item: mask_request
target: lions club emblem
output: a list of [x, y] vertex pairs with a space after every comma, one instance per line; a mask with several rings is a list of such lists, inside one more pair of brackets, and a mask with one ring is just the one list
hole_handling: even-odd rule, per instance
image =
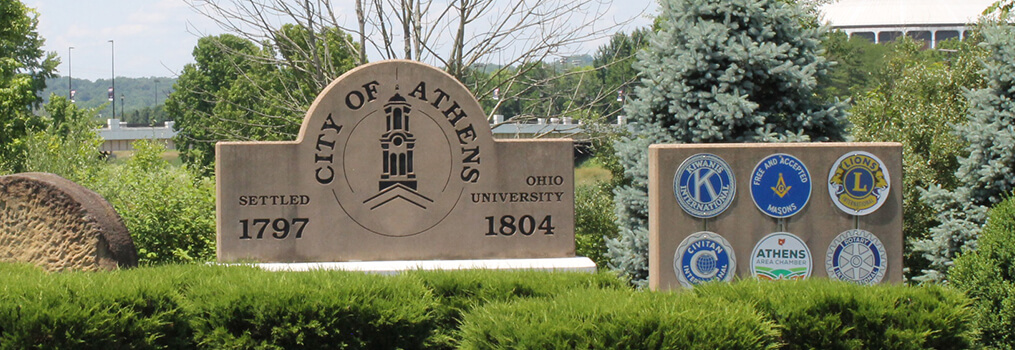
[[841, 156], [833, 165], [829, 172], [828, 185], [829, 195], [838, 208], [851, 215], [867, 215], [877, 210], [887, 199], [890, 188], [890, 175], [880, 159], [871, 153], [860, 151], [854, 151]]

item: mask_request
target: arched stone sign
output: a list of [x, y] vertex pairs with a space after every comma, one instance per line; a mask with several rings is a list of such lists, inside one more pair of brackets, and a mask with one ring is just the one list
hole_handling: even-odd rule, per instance
[[220, 142], [216, 147], [218, 256], [220, 261], [299, 262], [504, 258], [553, 258], [574, 256], [574, 206], [572, 144], [571, 140], [494, 141], [485, 113], [466, 87], [441, 70], [417, 62], [397, 60], [364, 65], [339, 77], [320, 94], [307, 113], [296, 142]]

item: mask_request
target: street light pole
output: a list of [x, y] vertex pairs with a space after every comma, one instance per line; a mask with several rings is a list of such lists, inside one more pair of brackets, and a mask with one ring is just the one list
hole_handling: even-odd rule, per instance
[[69, 99], [73, 100], [73, 96], [71, 67], [72, 55], [72, 51], [75, 47], [71, 46], [69, 47], [68, 48], [68, 99]]
[[111, 45], [111, 79], [112, 89], [111, 93], [112, 105], [112, 109], [113, 119], [117, 118], [116, 117], [115, 112], [116, 111], [115, 107], [116, 103], [115, 98], [115, 49], [114, 51], [115, 45], [114, 40], [107, 40]]
[[124, 112], [124, 95], [121, 93], [120, 99], [121, 103], [121, 118], [123, 118], [125, 117]]

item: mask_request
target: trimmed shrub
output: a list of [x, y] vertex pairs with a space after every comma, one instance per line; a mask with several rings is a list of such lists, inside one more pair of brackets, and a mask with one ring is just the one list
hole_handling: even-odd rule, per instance
[[625, 290], [577, 290], [549, 300], [537, 299], [524, 300], [511, 303], [495, 303], [468, 313], [461, 328], [463, 349], [767, 349], [775, 347], [778, 333], [772, 323], [753, 310], [749, 303], [731, 303], [715, 298], [702, 297], [689, 293], [654, 293]]
[[410, 279], [377, 276], [354, 272], [320, 271], [289, 273], [266, 272], [254, 269], [235, 268], [217, 278], [193, 281], [186, 294], [197, 344], [207, 348], [308, 349], [338, 348], [349, 349], [420, 349], [432, 331], [434, 300], [423, 285]]
[[723, 299], [728, 303], [753, 304], [759, 312], [780, 326], [782, 349], [963, 349], [972, 347], [975, 331], [971, 324], [973, 313], [967, 306], [968, 301], [960, 292], [940, 286], [913, 287], [888, 285], [864, 286], [822, 279], [804, 281], [743, 281], [732, 284], [718, 283], [695, 287], [694, 293], [702, 297]]
[[956, 258], [951, 273], [951, 280], [955, 287], [965, 291], [969, 297], [974, 300], [973, 305], [977, 312], [976, 324], [981, 330], [981, 342], [985, 345], [1001, 349], [1015, 349], [1015, 200], [1008, 198], [990, 210], [988, 222], [978, 237], [979, 248]]
[[452, 349], [460, 340], [455, 332], [461, 326], [462, 314], [491, 302], [512, 302], [520, 299], [549, 298], [574, 289], [628, 289], [627, 285], [610, 272], [602, 271], [596, 274], [578, 273], [550, 273], [539, 271], [495, 271], [467, 270], [463, 271], [415, 271], [405, 274], [410, 278], [418, 278], [432, 293], [439, 303], [435, 311], [436, 332], [429, 342], [427, 348]]
[[182, 309], [172, 285], [143, 275], [112, 272], [100, 274], [79, 272], [75, 273], [47, 274], [33, 268], [6, 266], [0, 269], [3, 285], [0, 289], [0, 349], [130, 349], [193, 348], [187, 315]]

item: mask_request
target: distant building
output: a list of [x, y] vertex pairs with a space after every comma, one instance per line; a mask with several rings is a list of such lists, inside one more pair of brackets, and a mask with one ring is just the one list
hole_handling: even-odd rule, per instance
[[99, 136], [105, 139], [100, 149], [101, 152], [123, 151], [128, 151], [133, 150], [132, 145], [134, 141], [145, 139], [153, 140], [165, 144], [167, 149], [175, 149], [175, 145], [172, 139], [176, 134], [173, 128], [173, 121], [166, 121], [165, 126], [159, 127], [129, 127], [118, 119], [107, 119], [107, 126], [97, 129]]
[[876, 43], [891, 42], [904, 35], [923, 41], [932, 49], [941, 41], [956, 38], [961, 40], [966, 37], [971, 24], [976, 22], [984, 10], [996, 0], [840, 0], [821, 7], [824, 21], [828, 22], [832, 28], [842, 30], [851, 37], [858, 36]]

